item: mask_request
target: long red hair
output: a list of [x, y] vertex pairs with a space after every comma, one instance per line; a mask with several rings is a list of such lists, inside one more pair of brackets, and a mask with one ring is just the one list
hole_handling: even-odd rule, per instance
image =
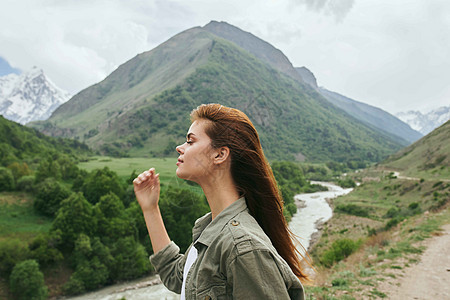
[[294, 274], [301, 280], [308, 279], [301, 266], [302, 255], [295, 246], [294, 241], [298, 242], [288, 226], [283, 214], [283, 201], [271, 168], [263, 152], [258, 134], [250, 119], [244, 113], [239, 110], [216, 104], [202, 104], [191, 112], [191, 121], [202, 119], [210, 120], [206, 126], [206, 133], [212, 141], [212, 147], [217, 148], [226, 146], [230, 149], [231, 159], [231, 172], [240, 194], [245, 197], [249, 211], [269, 238], [277, 251], [289, 265]]

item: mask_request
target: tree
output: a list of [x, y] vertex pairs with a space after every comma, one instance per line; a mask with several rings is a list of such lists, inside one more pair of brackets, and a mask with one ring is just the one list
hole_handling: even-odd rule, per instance
[[111, 277], [116, 280], [123, 280], [135, 278], [142, 275], [150, 270], [150, 265], [147, 253], [142, 245], [135, 241], [134, 237], [125, 237], [117, 240], [112, 247], [111, 253], [114, 258], [113, 264], [111, 270]]
[[44, 278], [42, 273], [39, 269], [38, 263], [34, 260], [25, 260], [25, 261], [18, 263], [14, 268], [11, 274], [10, 279], [10, 287], [11, 291], [18, 299], [22, 299], [27, 300], [34, 299], [38, 300], [47, 298], [47, 292], [48, 290], [44, 283]]
[[14, 188], [14, 178], [13, 174], [10, 170], [6, 168], [0, 167], [0, 192], [3, 191], [12, 191]]
[[15, 181], [16, 181], [23, 176], [30, 175], [31, 173], [31, 171], [28, 166], [27, 163], [24, 162], [20, 164], [19, 162], [15, 162], [11, 164], [6, 167], [11, 170], [13, 174]]
[[21, 261], [28, 259], [30, 256], [30, 252], [28, 248], [28, 244], [25, 242], [18, 239], [6, 239], [0, 243], [0, 273], [1, 277], [5, 276], [5, 277], [9, 276], [11, 272], [15, 265]]
[[35, 209], [41, 213], [48, 216], [54, 216], [58, 210], [61, 202], [65, 199], [70, 196], [71, 192], [61, 183], [57, 181], [53, 178], [47, 178], [41, 183], [37, 186], [37, 190], [36, 199], [34, 203]]
[[58, 162], [53, 157], [49, 156], [41, 160], [35, 175], [36, 182], [40, 182], [46, 179], [47, 178], [52, 177], [58, 180], [62, 178], [61, 169], [61, 168]]
[[38, 261], [40, 265], [48, 265], [53, 263], [58, 262], [63, 260], [63, 256], [61, 252], [56, 248], [60, 243], [61, 236], [61, 232], [58, 230], [50, 233], [41, 233], [30, 243], [29, 248], [31, 252], [30, 256], [34, 259]]
[[137, 235], [137, 229], [132, 220], [126, 217], [124, 206], [120, 199], [114, 193], [109, 193], [109, 194], [102, 196], [94, 208], [94, 217], [97, 221], [98, 226], [97, 229], [97, 233], [101, 238], [104, 243], [109, 244], [121, 237], [131, 236], [136, 237]]
[[170, 237], [177, 243], [184, 252], [192, 241], [191, 231], [195, 220], [208, 212], [209, 208], [205, 198], [192, 190], [184, 188], [168, 188], [161, 196], [159, 204], [161, 209], [163, 219]]
[[116, 172], [112, 171], [107, 167], [106, 168], [93, 170], [88, 176], [84, 182], [81, 188], [84, 195], [89, 202], [93, 204], [97, 203], [102, 196], [107, 194], [111, 192], [115, 194], [120, 198], [122, 198], [124, 194], [124, 187]]
[[63, 201], [60, 208], [57, 213], [52, 225], [51, 231], [61, 230], [61, 238], [63, 247], [68, 250], [73, 249], [74, 243], [80, 233], [84, 233], [88, 236], [96, 232], [96, 221], [93, 217], [92, 205], [87, 201], [81, 193], [73, 193], [71, 196]]

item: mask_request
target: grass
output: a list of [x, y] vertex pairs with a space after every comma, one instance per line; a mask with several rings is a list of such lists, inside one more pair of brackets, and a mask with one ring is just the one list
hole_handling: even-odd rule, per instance
[[51, 225], [51, 219], [42, 216], [36, 213], [33, 208], [33, 198], [30, 194], [24, 193], [12, 193], [2, 192], [0, 195], [0, 240], [12, 238], [18, 238], [23, 240], [27, 240], [31, 239], [39, 233], [43, 233], [48, 231]]
[[125, 158], [115, 158], [104, 156], [94, 156], [88, 161], [79, 163], [79, 167], [88, 171], [105, 167], [117, 172], [120, 178], [124, 179], [128, 179], [134, 170], [138, 174], [152, 167], [154, 167], [157, 173], [160, 173], [160, 179], [163, 184], [169, 184], [177, 181], [176, 173], [177, 165], [176, 167], [177, 158], [145, 158], [141, 157]]

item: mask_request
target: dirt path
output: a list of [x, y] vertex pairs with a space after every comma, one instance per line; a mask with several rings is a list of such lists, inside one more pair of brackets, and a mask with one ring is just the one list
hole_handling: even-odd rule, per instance
[[398, 277], [389, 282], [385, 282], [381, 288], [383, 292], [387, 294], [389, 299], [399, 299], [403, 300], [410, 299], [450, 299], [450, 223], [443, 227], [442, 235], [436, 236], [429, 239], [426, 244], [427, 248], [423, 254], [419, 263], [409, 268], [405, 269], [405, 273], [404, 277]]

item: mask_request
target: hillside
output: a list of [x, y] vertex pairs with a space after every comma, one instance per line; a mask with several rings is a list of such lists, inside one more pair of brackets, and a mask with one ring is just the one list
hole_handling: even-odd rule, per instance
[[399, 171], [406, 176], [443, 178], [444, 179], [450, 180], [450, 121], [448, 121], [418, 141], [395, 154], [389, 157], [386, 161], [382, 162], [382, 165]]
[[0, 116], [0, 164], [5, 165], [20, 160], [39, 158], [44, 156], [47, 154], [57, 152], [72, 155], [86, 154], [91, 152], [90, 151], [87, 146], [75, 140], [49, 137], [34, 129], [26, 127], [17, 123], [8, 120]]
[[[319, 274], [316, 278], [315, 287], [309, 291], [317, 297], [330, 296], [360, 299], [371, 299], [376, 297], [394, 299], [408, 291], [408, 295], [415, 290], [420, 291], [417, 295], [440, 295], [433, 298], [440, 298], [446, 291], [435, 291], [433, 283], [445, 283], [448, 278], [448, 273], [445, 267], [449, 248], [441, 247], [433, 247], [432, 243], [438, 236], [444, 246], [449, 240], [442, 228], [448, 232], [450, 221], [450, 165], [448, 155], [450, 151], [450, 120], [420, 140], [402, 150], [376, 166], [345, 175], [346, 177], [361, 183], [349, 194], [332, 200], [333, 217], [321, 226], [320, 236], [311, 253], [314, 259]], [[432, 279], [417, 284], [417, 274], [423, 272], [433, 274]]]
[[246, 32], [232, 25], [225, 22], [220, 22], [212, 21], [204, 26], [203, 29], [212, 33], [215, 35], [220, 37], [233, 43], [252, 54], [262, 61], [268, 63], [273, 68], [287, 75], [300, 82], [304, 82], [302, 78], [297, 72], [289, 60], [281, 51], [265, 41], [248, 32]]
[[[278, 71], [234, 43], [225, 40], [202, 28], [196, 27], [180, 33], [151, 51], [139, 55], [122, 65], [102, 82], [84, 90], [56, 110], [48, 121], [30, 124], [47, 134], [79, 139], [108, 155], [121, 155], [128, 154], [134, 156], [157, 155], [162, 156], [173, 155], [175, 145], [182, 142], [189, 124], [188, 117], [191, 110], [202, 103], [216, 102], [241, 109], [253, 120], [261, 136], [263, 146], [269, 157], [280, 159], [292, 159], [314, 161], [349, 161], [378, 161], [402, 147], [391, 134], [383, 133], [360, 122], [329, 103], [314, 89]], [[218, 23], [222, 26], [231, 26], [225, 23]]]
[[296, 69], [303, 79], [306, 82], [321, 94], [330, 102], [337, 107], [345, 111], [349, 114], [362, 122], [388, 133], [395, 135], [400, 138], [398, 142], [405, 146], [406, 146], [423, 137], [421, 133], [413, 129], [406, 123], [387, 112], [379, 108], [351, 99], [340, 94], [326, 89], [322, 87], [318, 87], [316, 79], [313, 73], [304, 67]]

